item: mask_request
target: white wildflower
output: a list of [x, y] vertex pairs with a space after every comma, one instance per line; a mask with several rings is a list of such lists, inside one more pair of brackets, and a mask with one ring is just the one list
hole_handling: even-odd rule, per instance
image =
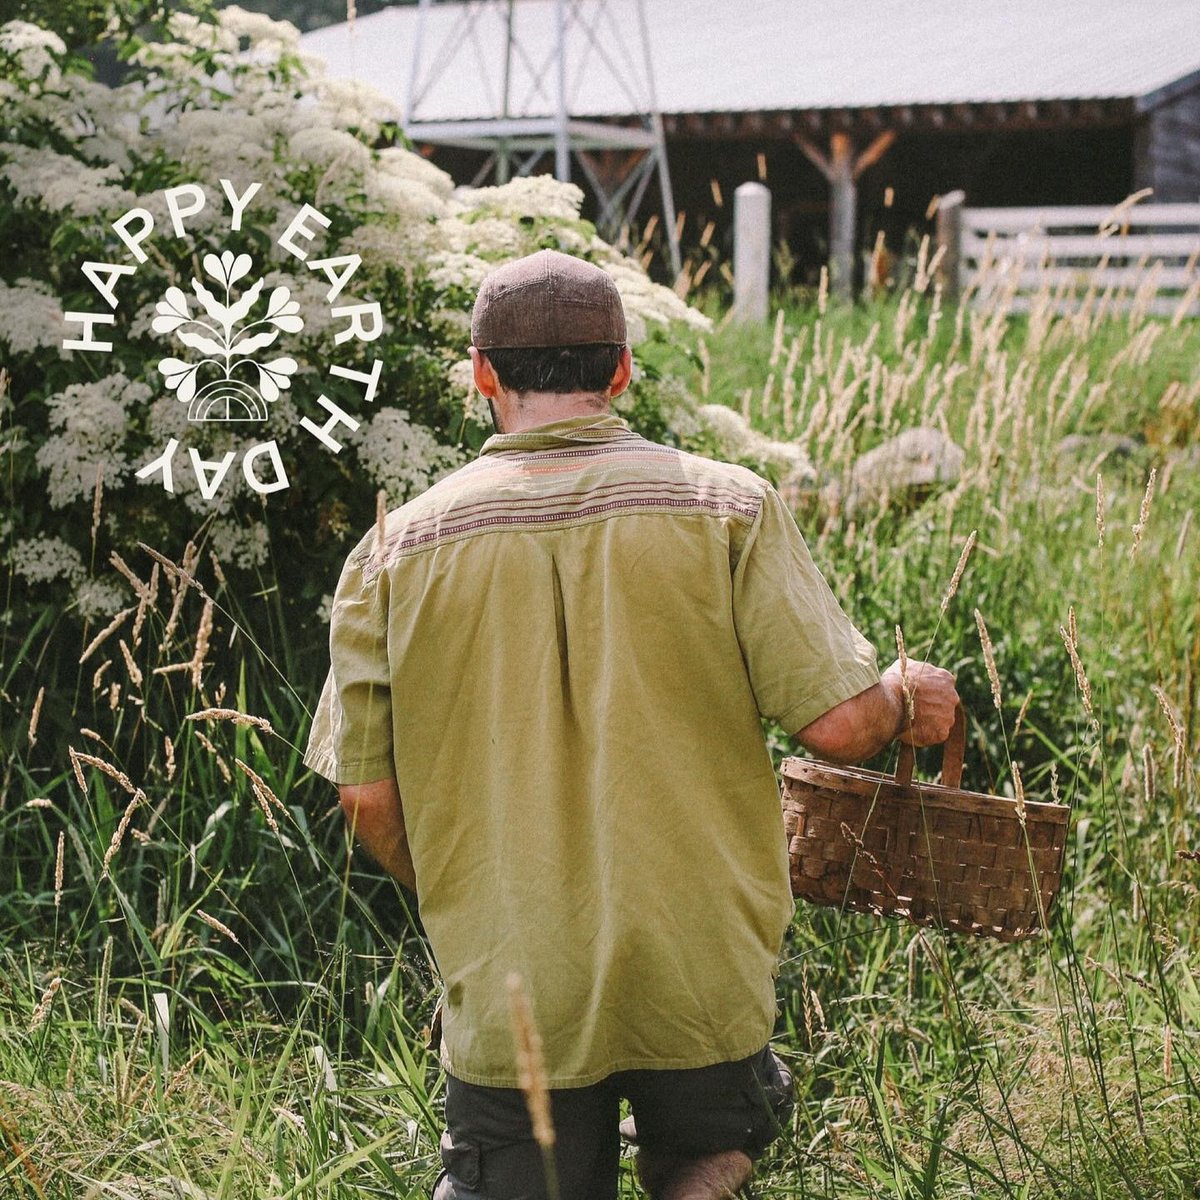
[[460, 187], [454, 194], [455, 199], [468, 210], [483, 211], [510, 217], [538, 217], [570, 221], [579, 219], [579, 212], [584, 196], [582, 190], [574, 184], [559, 181], [548, 175], [518, 177], [503, 185], [473, 189]]
[[66, 356], [60, 345], [65, 335], [63, 311], [57, 299], [45, 284], [25, 278], [10, 286], [0, 280], [0, 344], [6, 345], [11, 354], [20, 355], [44, 348], [55, 348], [61, 358]]
[[407, 412], [397, 408], [384, 408], [348, 437], [356, 443], [360, 465], [375, 485], [385, 490], [389, 506], [396, 506], [426, 489], [441, 476], [460, 465], [463, 460], [461, 452], [454, 447], [441, 445], [428, 427], [412, 423]]
[[80, 615], [86, 618], [107, 618], [113, 616], [124, 606], [127, 593], [109, 579], [89, 578], [81, 581], [75, 589], [75, 603]]
[[126, 465], [121, 449], [129, 423], [128, 407], [143, 405], [151, 397], [151, 389], [144, 382], [134, 382], [119, 373], [92, 383], [72, 385], [46, 400], [50, 428], [55, 431], [36, 452], [36, 464], [48, 475], [47, 490], [51, 507], [60, 508], [74, 501], [92, 498], [98, 467], [110, 472]]
[[438, 226], [439, 237], [449, 251], [491, 258], [505, 258], [518, 257], [533, 249], [527, 242], [527, 233], [513, 221], [491, 216], [486, 216], [476, 220], [469, 221], [454, 217], [441, 221]]
[[19, 203], [51, 213], [68, 213], [77, 217], [101, 216], [124, 211], [133, 205], [133, 194], [115, 182], [120, 175], [114, 166], [90, 167], [72, 158], [48, 149], [9, 144], [0, 150], [7, 161], [0, 166], [0, 178], [8, 183]]
[[400, 122], [400, 112], [394, 102], [371, 86], [359, 80], [335, 77], [326, 77], [317, 82], [316, 93], [329, 122], [339, 128], [357, 130], [364, 138], [373, 139], [378, 137], [384, 122]]
[[[628, 259], [621, 259], [601, 264], [613, 279], [621, 295], [627, 316], [663, 325], [678, 321], [700, 331], [708, 330], [711, 326], [709, 319], [688, 305], [671, 290], [651, 281], [637, 264]], [[630, 334], [631, 345], [637, 340]]]
[[236, 38], [247, 38], [252, 43], [260, 41], [277, 41], [294, 48], [299, 43], [299, 30], [290, 22], [274, 20], [264, 14], [248, 11], [237, 5], [229, 5], [220, 10], [218, 18], [221, 27]]
[[730, 458], [772, 467], [783, 473], [789, 482], [799, 484], [810, 484], [816, 481], [816, 472], [803, 448], [798, 443], [773, 440], [753, 429], [741, 414], [723, 404], [700, 405], [695, 414], [716, 436], [722, 448], [722, 453]]
[[316, 610], [317, 619], [323, 624], [328, 625], [331, 620], [334, 601], [334, 596], [328, 593], [323, 595]]
[[402, 217], [415, 222], [444, 216], [447, 211], [447, 203], [441, 195], [422, 181], [413, 177], [381, 171], [376, 168], [366, 172], [363, 181], [363, 191], [366, 204], [375, 211]]
[[45, 75], [50, 79], [57, 79], [60, 74], [56, 59], [65, 55], [66, 47], [62, 40], [54, 33], [29, 22], [13, 19], [0, 27], [0, 54], [12, 57], [21, 73], [31, 79], [38, 79]]
[[39, 537], [18, 541], [13, 547], [9, 555], [9, 561], [14, 572], [33, 584], [52, 582], [63, 578], [73, 583], [84, 577], [84, 565], [79, 552], [60, 538]]
[[168, 29], [171, 35], [189, 46], [206, 51], [221, 51], [230, 53], [238, 51], [238, 38], [223, 22], [217, 23], [206, 22], [189, 13], [173, 13], [168, 20]]
[[269, 534], [264, 523], [257, 522], [247, 526], [238, 524], [232, 520], [221, 519], [213, 523], [210, 546], [221, 562], [233, 564], [242, 569], [247, 569], [262, 566], [267, 560], [270, 550]]
[[496, 264], [470, 254], [449, 252], [431, 255], [428, 264], [428, 277], [434, 286], [442, 290], [458, 287], [476, 291], [485, 277], [495, 268]]
[[358, 253], [362, 258], [365, 266], [415, 266], [425, 262], [431, 250], [430, 236], [435, 227], [424, 222], [380, 220], [365, 223], [357, 228], [352, 236], [340, 244], [338, 252], [342, 254]]
[[[161, 143], [169, 155], [200, 173], [232, 174], [232, 181], [241, 188], [252, 182], [266, 183], [268, 176], [274, 173], [274, 134], [260, 117], [227, 109], [192, 108], [182, 113], [174, 120], [164, 125], [160, 131]], [[189, 219], [188, 227], [193, 230], [226, 225], [228, 217], [223, 199], [210, 197], [209, 202], [199, 214]], [[256, 214], [261, 212], [265, 197], [260, 191], [252, 201]]]
[[289, 154], [298, 161], [310, 164], [320, 170], [336, 167], [339, 172], [364, 172], [370, 163], [370, 151], [364, 144], [348, 132], [319, 125], [313, 125], [295, 132], [289, 146]]
[[449, 200], [454, 188], [453, 179], [448, 173], [420, 155], [402, 147], [387, 147], [379, 151], [376, 158], [376, 169], [382, 174], [420, 185], [443, 200]]

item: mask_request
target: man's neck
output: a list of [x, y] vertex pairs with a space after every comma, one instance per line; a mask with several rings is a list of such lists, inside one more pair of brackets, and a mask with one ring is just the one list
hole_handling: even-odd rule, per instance
[[592, 416], [598, 419], [611, 413], [610, 402], [606, 396], [593, 393], [571, 393], [567, 394], [527, 392], [518, 397], [514, 396], [498, 399], [493, 405], [493, 416], [498, 433], [517, 433], [539, 426], [580, 416]]

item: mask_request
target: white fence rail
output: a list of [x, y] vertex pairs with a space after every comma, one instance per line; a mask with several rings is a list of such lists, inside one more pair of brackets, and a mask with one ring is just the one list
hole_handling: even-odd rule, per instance
[[1133, 204], [1114, 207], [1096, 206], [1014, 208], [970, 208], [962, 205], [960, 193], [945, 198], [939, 216], [939, 240], [943, 246], [943, 285], [949, 292], [960, 294], [974, 303], [1005, 304], [1014, 312], [1048, 304], [1058, 312], [1096, 311], [1125, 312], [1135, 309], [1148, 313], [1179, 318], [1200, 315], [1200, 204]]

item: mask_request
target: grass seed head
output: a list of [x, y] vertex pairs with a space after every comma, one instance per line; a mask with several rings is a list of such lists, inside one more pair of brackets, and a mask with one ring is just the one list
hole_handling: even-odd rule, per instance
[[204, 923], [236, 944], [240, 946], [240, 941], [234, 932], [224, 923], [197, 907], [196, 914]]
[[907, 719], [911, 724], [915, 717], [914, 688], [910, 681], [908, 669], [909, 665], [903, 633], [900, 625], [896, 625], [895, 633], [900, 671], [902, 690], [904, 696]]
[[32, 1013], [28, 1030], [30, 1035], [34, 1034], [42, 1027], [50, 1013], [54, 1000], [61, 988], [62, 980], [60, 976], [55, 976], [44, 991], [38, 1004]]
[[230, 721], [239, 726], [251, 726], [271, 734], [275, 732], [271, 724], [267, 719], [233, 709], [213, 707], [209, 707], [190, 714], [185, 718], [189, 721], [210, 720]]
[[974, 613], [976, 625], [984, 656], [985, 666], [989, 681], [994, 705], [998, 712], [1002, 710], [1002, 704], [1000, 682], [995, 660], [993, 645], [983, 617], [979, 610], [975, 608]]
[[194, 688], [200, 689], [202, 682], [202, 675], [207, 658], [213, 626], [214, 603], [210, 598], [206, 598], [196, 636], [195, 649], [190, 663], [191, 671], [191, 681]]
[[45, 695], [45, 687], [41, 686], [38, 691], [31, 714], [27, 737], [29, 746], [33, 747], [37, 740], [37, 731]]
[[546, 1152], [555, 1145], [555, 1131], [551, 1116], [549, 1092], [545, 1075], [541, 1039], [534, 1023], [531, 1008], [519, 975], [511, 972], [506, 981], [509, 998], [519, 1082], [530, 1115], [535, 1142]]
[[112, 619], [93, 639], [86, 647], [82, 653], [78, 663], [82, 665], [106, 639], [114, 633], [131, 613], [135, 612], [136, 606], [130, 606], [117, 613]]
[[54, 905], [56, 910], [60, 909], [63, 892], [64, 872], [65, 838], [65, 831], [60, 831], [58, 835], [54, 882]]
[[145, 795], [139, 788], [126, 807], [105, 853], [102, 864], [101, 880], [108, 878], [111, 862], [119, 851], [133, 816], [136, 811], [146, 799]]
[[972, 530], [965, 543], [945, 594], [941, 602], [940, 611], [944, 616], [950, 603], [957, 592], [969, 559], [977, 540], [977, 530]]
[[1152, 468], [1149, 475], [1140, 508], [1138, 522], [1132, 527], [1133, 539], [1130, 551], [1131, 558], [1137, 555], [1148, 521], [1157, 475], [1157, 468]]

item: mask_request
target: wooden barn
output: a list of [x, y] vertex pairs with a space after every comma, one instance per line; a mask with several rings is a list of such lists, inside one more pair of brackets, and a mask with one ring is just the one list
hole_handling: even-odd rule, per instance
[[[564, 102], [573, 121], [632, 129], [641, 119], [662, 138], [685, 243], [715, 222], [715, 245], [729, 236], [731, 191], [746, 180], [763, 180], [772, 191], [774, 238], [790, 247], [797, 279], [810, 278], [828, 254], [831, 225], [865, 251], [881, 229], [896, 250], [910, 230], [925, 230], [932, 197], [960, 188], [972, 206], [1113, 204], [1141, 188], [1152, 188], [1154, 202], [1200, 201], [1200, 4], [1195, 0], [1007, 0], [1001, 5], [942, 0], [863, 0], [835, 5], [823, 0], [568, 0], [476, 0], [397, 7], [305, 35], [304, 49], [327, 60], [329, 73], [363, 79], [403, 106], [417, 96], [421, 127], [439, 132], [427, 150], [461, 182], [471, 182], [485, 159], [484, 142], [452, 135], [498, 119], [552, 122]], [[651, 147], [603, 145], [603, 137], [569, 168], [586, 191], [608, 172], [612, 192]], [[564, 7], [586, 37], [560, 41]], [[662, 201], [658, 191], [643, 188], [641, 221]], [[528, 155], [522, 170], [553, 170], [555, 159]], [[500, 70], [505, 80], [501, 97], [489, 73]], [[565, 45], [565, 64], [556, 65], [555, 47]]]

